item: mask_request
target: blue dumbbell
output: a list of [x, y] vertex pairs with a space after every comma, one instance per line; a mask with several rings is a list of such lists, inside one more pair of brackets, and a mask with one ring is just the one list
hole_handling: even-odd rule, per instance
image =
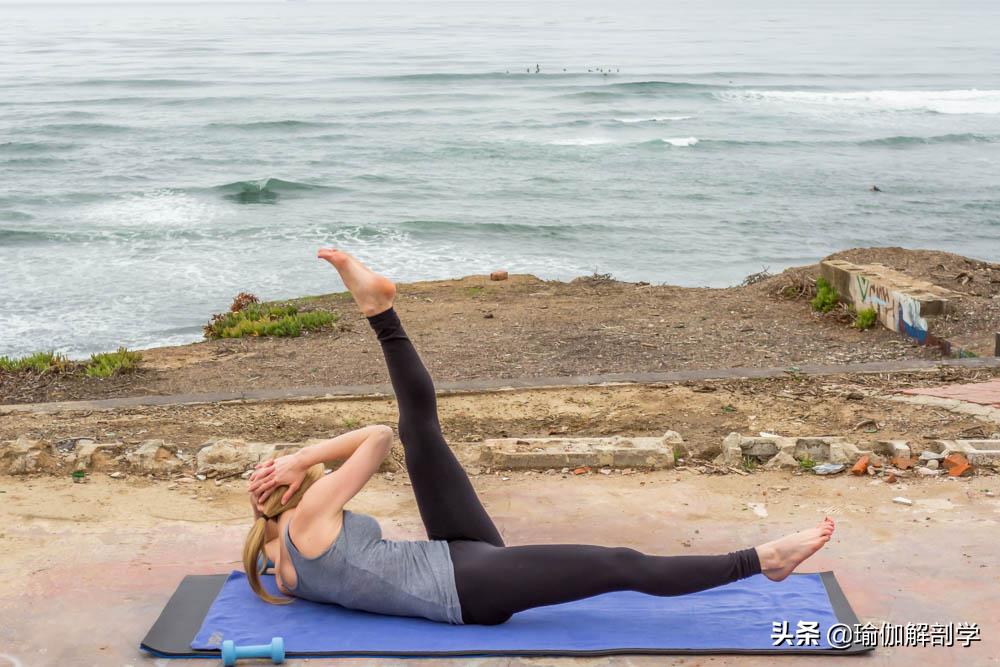
[[236, 646], [232, 640], [225, 640], [222, 644], [221, 653], [223, 664], [227, 667], [232, 667], [238, 658], [270, 658], [274, 664], [280, 664], [284, 662], [285, 656], [284, 642], [282, 637], [273, 637], [269, 645]]

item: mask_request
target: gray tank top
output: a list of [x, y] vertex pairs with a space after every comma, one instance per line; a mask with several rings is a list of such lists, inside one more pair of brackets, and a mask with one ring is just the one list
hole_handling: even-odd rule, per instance
[[308, 558], [302, 555], [293, 544], [286, 525], [284, 537], [288, 553], [297, 576], [296, 586], [288, 589], [296, 596], [318, 602], [333, 603], [349, 608], [390, 615], [423, 617], [436, 621], [462, 625], [462, 615], [455, 582], [453, 565], [447, 543], [443, 541], [394, 541], [382, 539], [381, 527], [371, 516], [343, 510], [343, 528], [328, 550], [316, 558]]

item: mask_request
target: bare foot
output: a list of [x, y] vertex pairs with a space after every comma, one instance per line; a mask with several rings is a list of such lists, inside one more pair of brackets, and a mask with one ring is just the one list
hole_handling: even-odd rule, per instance
[[387, 278], [373, 272], [351, 255], [333, 248], [323, 248], [318, 251], [318, 257], [331, 263], [338, 271], [345, 285], [351, 293], [359, 308], [365, 316], [371, 317], [392, 307], [396, 291], [395, 285]]
[[796, 567], [816, 552], [829, 541], [834, 531], [834, 522], [827, 516], [816, 527], [798, 532], [760, 546], [756, 548], [760, 560], [762, 573], [773, 581], [780, 581], [784, 579], [794, 571]]

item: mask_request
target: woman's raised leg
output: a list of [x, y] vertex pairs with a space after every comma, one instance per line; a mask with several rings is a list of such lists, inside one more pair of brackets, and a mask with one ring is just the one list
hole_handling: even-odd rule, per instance
[[441, 540], [476, 540], [499, 546], [503, 545], [502, 538], [476, 494], [467, 475], [442, 436], [438, 419], [435, 390], [430, 376], [392, 308], [396, 288], [388, 279], [373, 272], [351, 256], [338, 250], [320, 250], [319, 256], [335, 266], [377, 335], [383, 351], [399, 410], [399, 435], [404, 447], [406, 463], [418, 507], [429, 538]]

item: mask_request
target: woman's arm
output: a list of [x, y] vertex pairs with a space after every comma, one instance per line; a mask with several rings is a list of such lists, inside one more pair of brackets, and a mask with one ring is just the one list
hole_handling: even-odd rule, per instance
[[[388, 455], [392, 445], [393, 435], [391, 428], [384, 426], [372, 426], [361, 430], [364, 434], [363, 439], [355, 446], [344, 463], [335, 471], [323, 477], [312, 485], [299, 503], [296, 522], [307, 522], [316, 517], [337, 515], [343, 508], [364, 486], [374, 474]], [[322, 447], [327, 443], [320, 443], [315, 450], [307, 452], [302, 457], [310, 466], [321, 459], [312, 458], [334, 451], [333, 440], [328, 450]]]
[[392, 431], [388, 426], [374, 425], [355, 430], [327, 440], [302, 448], [293, 454], [270, 459], [257, 465], [255, 470], [249, 481], [249, 491], [262, 504], [276, 487], [285, 485], [289, 487], [281, 499], [285, 504], [300, 486], [306, 470], [317, 463], [328, 463], [347, 460], [370, 438], [375, 434], [380, 433], [387, 434], [391, 446]]

